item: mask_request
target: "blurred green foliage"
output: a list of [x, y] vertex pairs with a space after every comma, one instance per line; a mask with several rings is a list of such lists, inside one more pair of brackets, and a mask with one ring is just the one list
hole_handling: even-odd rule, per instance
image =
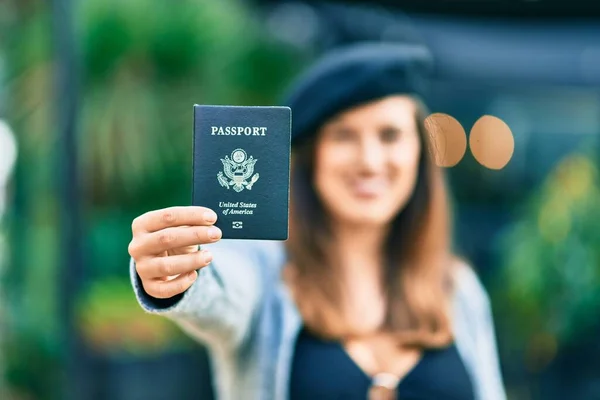
[[[180, 347], [183, 340], [168, 322], [142, 314], [129, 285], [127, 244], [131, 238], [130, 224], [134, 217], [152, 209], [188, 203], [191, 199], [192, 104], [276, 105], [279, 93], [309, 58], [304, 51], [274, 40], [243, 1], [182, 0], [175, 3], [165, 0], [88, 0], [75, 3], [77, 59], [80, 69], [79, 161], [84, 227], [80, 233], [85, 249], [87, 283], [81, 299], [72, 299], [79, 305], [78, 324], [88, 346], [102, 352], [154, 353]], [[20, 154], [16, 170], [14, 194], [8, 218], [12, 253], [4, 282], [9, 304], [8, 379], [26, 398], [52, 398], [61, 348], [62, 327], [58, 312], [58, 274], [64, 273], [60, 249], [58, 176], [57, 169], [65, 156], [57, 147], [56, 111], [62, 106], [53, 91], [56, 71], [50, 1], [1, 2], [3, 8], [1, 52], [7, 68], [1, 84], [7, 100], [4, 111], [18, 138]], [[35, 355], [34, 364], [23, 359], [26, 354]]]
[[591, 334], [598, 327], [597, 316], [600, 306], [600, 232], [597, 225], [600, 220], [600, 182], [594, 156], [575, 153], [563, 159], [546, 179], [542, 187], [536, 189], [517, 222], [506, 233], [500, 246], [503, 253], [503, 266], [494, 290], [494, 298], [498, 315], [510, 321], [511, 333], [502, 339], [512, 346], [526, 345], [526, 356], [542, 361], [534, 363], [541, 367], [555, 356], [559, 347], [571, 345]]
[[128, 354], [145, 356], [179, 348], [184, 348], [190, 344], [185, 335], [165, 318], [158, 318], [154, 315], [140, 312], [140, 308], [136, 300], [131, 295], [131, 283], [122, 279], [113, 278], [95, 281], [85, 292], [83, 298], [78, 305], [77, 316], [77, 323], [88, 343], [96, 352], [108, 355], [113, 354]]

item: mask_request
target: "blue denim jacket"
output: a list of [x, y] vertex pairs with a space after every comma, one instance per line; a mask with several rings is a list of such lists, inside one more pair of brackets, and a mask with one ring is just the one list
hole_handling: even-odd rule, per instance
[[[302, 325], [301, 317], [288, 291], [280, 278], [280, 272], [287, 258], [282, 242], [262, 241], [222, 240], [216, 243], [204, 246], [213, 253], [213, 263], [201, 270], [195, 283], [177, 301], [159, 302], [147, 295], [142, 288], [132, 259], [130, 266], [131, 281], [137, 298], [144, 311], [169, 317], [196, 339], [207, 345], [211, 354], [216, 398], [223, 400], [284, 400], [288, 398], [288, 384], [296, 336]], [[489, 301], [487, 295], [475, 274], [469, 267], [457, 269], [453, 314], [453, 327], [456, 344], [471, 377], [478, 400], [502, 400], [506, 398], [500, 373]]]

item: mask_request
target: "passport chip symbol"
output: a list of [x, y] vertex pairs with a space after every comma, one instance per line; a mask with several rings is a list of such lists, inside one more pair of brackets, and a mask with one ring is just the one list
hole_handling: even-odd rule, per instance
[[251, 156], [248, 158], [246, 151], [240, 148], [237, 148], [231, 152], [231, 158], [226, 155], [224, 159], [220, 159], [223, 165], [223, 171], [219, 171], [217, 175], [217, 179], [220, 185], [228, 189], [232, 188], [235, 192], [240, 192], [244, 189], [251, 190], [253, 185], [259, 178], [259, 174], [254, 172], [254, 165], [258, 160]]
[[237, 229], [242, 229], [243, 227], [243, 222], [241, 221], [233, 221], [232, 224], [232, 228]]

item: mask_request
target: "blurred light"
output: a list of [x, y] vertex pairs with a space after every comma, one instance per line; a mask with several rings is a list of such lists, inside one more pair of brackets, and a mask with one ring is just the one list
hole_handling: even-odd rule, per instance
[[443, 167], [451, 167], [457, 164], [463, 157], [466, 151], [467, 144], [465, 131], [461, 124], [454, 118], [448, 114], [440, 113], [433, 113], [425, 119], [425, 126], [431, 138], [431, 148], [436, 165]]
[[299, 47], [307, 47], [314, 41], [317, 36], [319, 29], [319, 18], [313, 8], [306, 4], [294, 2], [290, 2], [275, 6], [268, 16], [266, 23], [269, 31], [276, 37], [283, 41]]
[[553, 197], [543, 204], [538, 215], [538, 227], [540, 234], [544, 240], [554, 244], [557, 244], [564, 241], [567, 237], [571, 229], [572, 222], [568, 207], [563, 198], [559, 197]]
[[568, 192], [573, 200], [580, 200], [585, 198], [594, 186], [596, 175], [596, 168], [592, 161], [587, 158], [582, 156], [578, 157], [573, 157], [570, 161], [572, 164], [572, 174], [571, 172], [572, 179], [567, 183], [568, 187]]
[[15, 138], [11, 129], [6, 123], [0, 120], [0, 215], [2, 215], [5, 207], [5, 188], [17, 157], [17, 147]]
[[592, 161], [584, 156], [576, 154], [565, 159], [558, 167], [556, 173], [556, 178], [557, 190], [564, 191], [568, 199], [575, 201], [585, 199], [593, 187], [596, 178], [597, 172], [596, 168]]
[[474, 158], [482, 165], [491, 169], [501, 169], [511, 160], [514, 150], [514, 139], [511, 131], [507, 124], [499, 118], [489, 115], [485, 115], [478, 119], [471, 129], [469, 140], [469, 145]]

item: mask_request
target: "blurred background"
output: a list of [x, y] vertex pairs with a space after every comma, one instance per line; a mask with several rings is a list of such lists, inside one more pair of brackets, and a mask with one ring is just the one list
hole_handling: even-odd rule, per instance
[[487, 168], [468, 149], [460, 162], [447, 170], [453, 194], [457, 251], [472, 262], [491, 297], [503, 375], [510, 399], [600, 399], [600, 178], [600, 14], [591, 1], [360, 1], [138, 0], [0, 0], [0, 399], [212, 399], [207, 354], [167, 320], [144, 314], [135, 301], [128, 279], [128, 248], [131, 220], [147, 210], [190, 203], [192, 104], [272, 105], [296, 73], [325, 50], [357, 40], [381, 40], [424, 44], [431, 49], [435, 62], [428, 103], [432, 112], [450, 114], [468, 135], [478, 118], [488, 114], [504, 121], [514, 138], [514, 153], [504, 168]]

